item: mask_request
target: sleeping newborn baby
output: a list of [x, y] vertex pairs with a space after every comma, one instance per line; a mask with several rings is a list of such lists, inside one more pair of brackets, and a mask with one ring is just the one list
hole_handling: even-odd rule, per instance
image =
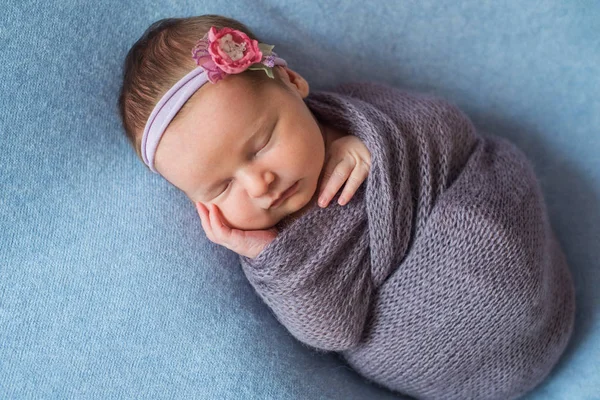
[[[574, 316], [574, 291], [565, 259], [550, 226], [539, 184], [526, 157], [507, 140], [479, 135], [469, 119], [454, 106], [441, 99], [374, 84], [349, 84], [329, 92], [309, 93], [308, 83], [268, 46], [255, 40], [251, 32], [237, 21], [215, 16], [165, 20], [155, 23], [131, 49], [126, 61], [120, 108], [126, 132], [146, 165], [183, 191], [195, 203], [208, 238], [239, 253], [243, 271], [256, 291], [295, 338], [319, 350], [339, 352], [356, 371], [379, 385], [421, 399], [510, 399], [520, 396], [540, 383], [559, 359], [570, 337]], [[326, 206], [345, 182], [342, 199]], [[320, 194], [325, 199], [320, 208], [315, 201]]]

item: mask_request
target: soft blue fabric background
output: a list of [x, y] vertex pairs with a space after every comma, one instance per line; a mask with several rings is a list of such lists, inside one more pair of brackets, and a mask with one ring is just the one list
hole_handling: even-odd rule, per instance
[[0, 23], [0, 398], [20, 399], [41, 398], [357, 399], [393, 399], [392, 395], [363, 381], [332, 355], [317, 353], [295, 341], [279, 324], [246, 282], [235, 255], [207, 241], [191, 203], [164, 181], [144, 169], [123, 137], [115, 106], [124, 54], [151, 22], [164, 17], [214, 13], [229, 15], [245, 22], [317, 88], [329, 88], [344, 81], [373, 80], [438, 94], [458, 103], [482, 130], [510, 138], [530, 156], [542, 183], [554, 227], [571, 263], [577, 291], [578, 311], [574, 337], [564, 357], [549, 379], [526, 399], [600, 399], [600, 138], [600, 4], [596, 1], [520, 0], [482, 1], [314, 1], [236, 0], [156, 1], [2, 1]]

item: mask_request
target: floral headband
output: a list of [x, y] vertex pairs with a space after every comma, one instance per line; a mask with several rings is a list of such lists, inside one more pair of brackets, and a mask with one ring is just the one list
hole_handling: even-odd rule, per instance
[[231, 74], [238, 74], [247, 70], [264, 70], [270, 78], [274, 78], [272, 69], [275, 65], [286, 66], [286, 62], [277, 56], [272, 50], [274, 46], [264, 44], [250, 38], [243, 32], [226, 27], [219, 30], [212, 26], [207, 34], [197, 42], [192, 51], [192, 56], [198, 66], [182, 78], [170, 89], [165, 94], [155, 106], [146, 124], [141, 143], [141, 154], [144, 162], [153, 172], [157, 172], [154, 166], [154, 158], [159, 142], [167, 127], [178, 112], [192, 95], [207, 82], [215, 83]]

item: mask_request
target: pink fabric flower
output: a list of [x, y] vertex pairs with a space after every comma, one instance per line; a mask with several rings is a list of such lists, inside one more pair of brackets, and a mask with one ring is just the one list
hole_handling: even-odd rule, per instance
[[262, 59], [263, 55], [258, 46], [258, 41], [250, 39], [246, 34], [240, 31], [225, 27], [217, 31], [216, 27], [211, 27], [208, 33], [208, 41], [209, 39], [208, 51], [212, 57], [213, 62], [222, 70], [228, 74], [236, 74], [244, 71], [254, 63], [259, 63]]
[[206, 37], [198, 41], [192, 52], [192, 56], [195, 60], [197, 65], [202, 67], [206, 70], [208, 78], [211, 83], [215, 83], [220, 80], [224, 78], [226, 75], [214, 62], [208, 50], [209, 43]]
[[276, 54], [272, 51], [274, 47], [251, 39], [243, 32], [226, 27], [219, 29], [212, 27], [196, 44], [192, 51], [192, 55], [197, 65], [206, 70], [209, 81], [215, 83], [230, 74], [238, 74], [248, 69], [265, 71], [269, 77], [273, 78], [272, 69], [275, 64]]

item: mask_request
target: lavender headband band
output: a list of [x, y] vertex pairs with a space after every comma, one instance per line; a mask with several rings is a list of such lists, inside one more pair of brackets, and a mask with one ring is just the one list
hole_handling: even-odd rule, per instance
[[273, 78], [272, 68], [276, 65], [284, 66], [288, 64], [272, 51], [273, 46], [264, 44], [251, 39], [243, 32], [229, 28], [218, 29], [212, 26], [209, 31], [196, 45], [192, 51], [192, 56], [196, 61], [197, 67], [186, 75], [167, 91], [154, 108], [146, 124], [141, 141], [141, 154], [144, 162], [155, 174], [154, 160], [157, 147], [166, 129], [175, 116], [192, 95], [207, 82], [216, 83], [227, 75], [240, 73], [246, 70], [264, 70], [269, 77]]

